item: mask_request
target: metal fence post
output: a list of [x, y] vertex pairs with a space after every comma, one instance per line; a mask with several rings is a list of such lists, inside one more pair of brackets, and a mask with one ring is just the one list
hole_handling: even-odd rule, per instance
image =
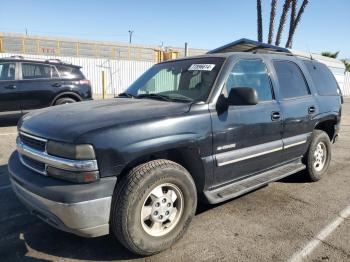
[[102, 71], [102, 98], [105, 99], [106, 97], [106, 72], [104, 71]]

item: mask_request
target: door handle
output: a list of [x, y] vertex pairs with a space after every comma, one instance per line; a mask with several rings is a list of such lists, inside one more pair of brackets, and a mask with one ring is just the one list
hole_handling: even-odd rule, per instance
[[272, 121], [274, 121], [279, 120], [281, 116], [279, 112], [272, 112], [271, 117]]
[[16, 85], [7, 85], [9, 86], [5, 86], [5, 89], [16, 89]]
[[57, 82], [51, 85], [54, 87], [60, 87], [61, 85], [61, 84]]
[[309, 106], [308, 111], [309, 114], [311, 114], [315, 113], [316, 109], [315, 106]]

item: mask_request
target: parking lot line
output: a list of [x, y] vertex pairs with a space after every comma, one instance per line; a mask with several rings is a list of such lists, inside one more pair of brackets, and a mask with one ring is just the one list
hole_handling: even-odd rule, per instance
[[15, 132], [13, 133], [8, 133], [0, 134], [0, 136], [6, 136], [10, 135], [14, 135], [18, 134]]
[[297, 262], [301, 261], [313, 252], [322, 242], [323, 241], [346, 219], [350, 217], [350, 206], [348, 206], [340, 212], [338, 216], [330, 223], [323, 229], [320, 231], [318, 235], [305, 245], [305, 247], [301, 250], [294, 254], [290, 260], [290, 262]]

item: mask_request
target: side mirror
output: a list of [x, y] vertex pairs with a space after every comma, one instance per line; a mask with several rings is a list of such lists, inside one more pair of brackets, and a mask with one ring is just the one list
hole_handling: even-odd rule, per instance
[[258, 104], [258, 96], [257, 92], [254, 88], [246, 87], [236, 87], [231, 89], [229, 95], [227, 99], [228, 105], [236, 105], [240, 106], [249, 105], [254, 105]]

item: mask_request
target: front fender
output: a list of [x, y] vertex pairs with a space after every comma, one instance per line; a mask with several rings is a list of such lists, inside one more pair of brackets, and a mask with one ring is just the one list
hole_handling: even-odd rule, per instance
[[212, 154], [211, 123], [210, 116], [208, 110], [203, 112], [194, 114], [189, 113], [171, 118], [167, 118], [137, 122], [131, 122], [127, 124], [122, 124], [100, 130], [95, 130], [94, 132], [84, 135], [78, 139], [77, 143], [89, 143], [93, 144], [95, 148], [101, 176], [108, 176], [119, 175], [128, 164], [141, 157], [148, 156], [158, 152], [162, 152], [167, 150], [181, 148], [194, 148], [200, 155], [203, 158]]

